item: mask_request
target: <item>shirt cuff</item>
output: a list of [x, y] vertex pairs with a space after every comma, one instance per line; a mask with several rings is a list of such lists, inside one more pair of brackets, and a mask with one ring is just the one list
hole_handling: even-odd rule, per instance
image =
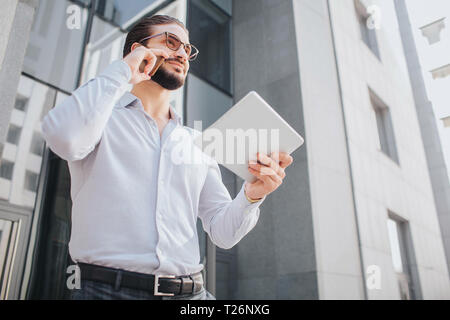
[[265, 196], [261, 199], [259, 201], [255, 202], [252, 203], [248, 201], [247, 197], [245, 195], [245, 185], [246, 181], [244, 181], [239, 192], [236, 197], [236, 201], [238, 202], [239, 208], [244, 209], [246, 213], [258, 208], [262, 203], [265, 200], [266, 196]]

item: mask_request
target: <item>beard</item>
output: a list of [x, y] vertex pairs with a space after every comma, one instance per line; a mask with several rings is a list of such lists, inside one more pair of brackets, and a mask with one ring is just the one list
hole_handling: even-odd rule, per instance
[[[184, 77], [180, 76], [178, 76], [172, 72], [170, 72], [164, 67], [166, 66], [161, 66], [157, 71], [151, 78], [151, 80], [157, 83], [164, 88], [168, 90], [175, 90], [183, 86], [184, 84]], [[182, 75], [182, 72], [178, 74]]]

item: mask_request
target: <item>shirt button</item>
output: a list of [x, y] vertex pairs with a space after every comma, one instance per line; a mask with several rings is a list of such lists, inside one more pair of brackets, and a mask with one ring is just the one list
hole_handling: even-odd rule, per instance
[[162, 180], [160, 181], [161, 185], [164, 185], [164, 180]]

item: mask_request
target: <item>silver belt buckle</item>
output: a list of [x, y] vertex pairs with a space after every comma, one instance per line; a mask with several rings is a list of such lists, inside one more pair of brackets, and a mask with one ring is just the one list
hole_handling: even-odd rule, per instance
[[162, 278], [175, 279], [176, 277], [177, 276], [167, 275], [156, 275], [155, 273], [154, 286], [154, 295], [157, 296], [174, 296], [174, 293], [167, 293], [159, 292], [159, 279]]

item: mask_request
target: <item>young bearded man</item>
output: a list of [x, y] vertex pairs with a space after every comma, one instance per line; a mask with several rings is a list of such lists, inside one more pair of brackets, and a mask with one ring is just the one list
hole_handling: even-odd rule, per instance
[[[201, 219], [203, 227], [215, 245], [227, 249], [239, 242], [255, 225], [259, 217], [259, 207], [266, 196], [280, 186], [285, 175], [284, 169], [292, 163], [292, 157], [283, 153], [258, 156], [259, 163], [249, 165], [249, 171], [258, 179], [252, 183], [245, 182], [235, 199], [231, 198], [221, 179], [220, 168], [215, 160], [195, 163], [173, 161], [172, 151], [179, 146], [193, 150], [193, 129], [183, 126], [181, 118], [169, 103], [170, 92], [183, 86], [189, 69], [189, 62], [197, 57], [198, 51], [189, 41], [189, 35], [184, 25], [176, 19], [168, 16], [155, 16], [142, 19], [127, 35], [122, 59], [113, 62], [98, 76], [84, 84], [46, 115], [42, 123], [43, 136], [51, 150], [68, 162], [71, 177], [72, 229], [69, 250], [72, 259], [80, 267], [81, 289], [73, 289], [71, 299], [215, 299], [204, 287], [196, 226], [197, 218]], [[166, 60], [152, 77], [148, 76], [159, 56]], [[139, 68], [144, 59], [147, 63], [144, 72]], [[126, 91], [128, 84], [133, 84], [131, 92]]]

